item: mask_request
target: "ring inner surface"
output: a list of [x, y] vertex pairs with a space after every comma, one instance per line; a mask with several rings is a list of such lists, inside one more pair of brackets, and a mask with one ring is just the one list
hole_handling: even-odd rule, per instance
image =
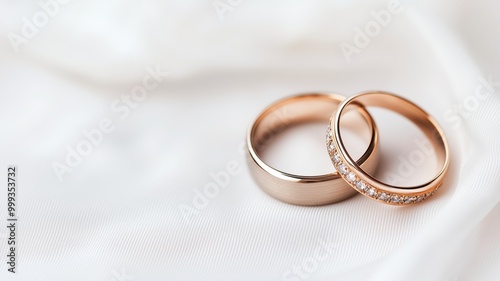
[[[420, 108], [414, 104], [398, 97], [384, 93], [372, 93], [359, 96], [345, 107], [341, 113], [342, 117], [348, 112], [353, 110], [355, 105], [359, 106], [361, 104], [368, 108], [373, 106], [390, 110], [395, 112], [405, 117], [415, 124], [426, 136], [433, 148], [433, 153], [435, 153], [437, 164], [440, 170], [438, 176], [442, 173], [445, 168], [447, 155], [446, 154], [447, 148], [441, 131], [436, 121]], [[412, 186], [394, 186], [388, 183], [382, 182], [376, 179], [373, 175], [369, 175], [372, 180], [390, 186], [388, 187], [410, 189], [422, 188], [435, 180], [437, 175], [427, 182], [420, 185]]]
[[[270, 107], [260, 116], [252, 130], [252, 135], [251, 140], [254, 145], [255, 153], [261, 158], [261, 154], [265, 149], [273, 140], [276, 135], [291, 127], [305, 123], [310, 123], [321, 122], [326, 125], [333, 112], [336, 110], [341, 101], [340, 97], [337, 101], [330, 96], [322, 95], [320, 96], [305, 96], [292, 98], [278, 103]], [[372, 125], [367, 112], [356, 111], [352, 114], [348, 114], [345, 124], [348, 129], [367, 142], [372, 141]], [[363, 152], [367, 154], [369, 148], [363, 147]]]

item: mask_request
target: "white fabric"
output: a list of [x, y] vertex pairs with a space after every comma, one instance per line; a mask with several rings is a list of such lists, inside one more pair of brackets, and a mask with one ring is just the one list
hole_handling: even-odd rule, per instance
[[[19, 166], [17, 274], [6, 272], [7, 228], [0, 229], [0, 280], [11, 280], [437, 280], [498, 280], [500, 273], [500, 164], [499, 119], [500, 98], [498, 92], [500, 73], [498, 1], [415, 1], [403, 4], [404, 9], [348, 63], [338, 45], [342, 42], [353, 43], [355, 28], [363, 28], [373, 17], [369, 12], [387, 9], [387, 1], [231, 1], [235, 7], [220, 20], [211, 1], [70, 1], [15, 54], [8, 39], [0, 42], [1, 141], [0, 168], [14, 163]], [[438, 119], [447, 133], [453, 159], [447, 181], [433, 198], [417, 206], [401, 208], [382, 205], [361, 196], [325, 207], [300, 207], [281, 203], [262, 192], [251, 178], [246, 167], [243, 145], [247, 127], [267, 104], [291, 94], [319, 90], [332, 91], [348, 95], [371, 89], [390, 90], [414, 101]], [[53, 162], [65, 163], [66, 147], [74, 148], [85, 139], [81, 131], [95, 129], [104, 118], [110, 118], [116, 128], [70, 173], [64, 174], [61, 183], [53, 172]], [[151, 66], [172, 73], [125, 117], [109, 109], [115, 100], [141, 83]], [[10, 2], [0, 3], [1, 34], [21, 33], [22, 20], [41, 10], [36, 1]], [[228, 183], [202, 210], [186, 219], [180, 206], [193, 206], [192, 200], [220, 171], [233, 172]], [[445, 113], [465, 103], [472, 109], [460, 124]], [[472, 102], [476, 87], [488, 84], [495, 91], [477, 104]], [[394, 133], [406, 132], [402, 125], [383, 118], [376, 121]], [[6, 189], [0, 193], [1, 224], [6, 224]], [[305, 161], [303, 153], [284, 164], [291, 169]], [[389, 157], [399, 155], [398, 143], [385, 147]], [[326, 160], [313, 168], [318, 170], [331, 168]], [[300, 265], [303, 276], [292, 273]], [[391, 136], [381, 134], [382, 141], [390, 141]], [[323, 134], [316, 142], [324, 146]]]

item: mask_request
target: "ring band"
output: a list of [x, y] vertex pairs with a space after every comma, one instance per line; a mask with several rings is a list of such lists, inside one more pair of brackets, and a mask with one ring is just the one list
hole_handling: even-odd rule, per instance
[[[334, 170], [329, 174], [310, 176], [295, 175], [281, 171], [270, 166], [260, 159], [259, 154], [272, 137], [287, 128], [298, 123], [313, 122], [323, 122], [327, 124], [331, 114], [345, 98], [337, 94], [323, 93], [310, 93], [290, 97], [278, 101], [264, 110], [254, 122], [247, 135], [247, 146], [249, 154], [249, 167], [252, 175], [260, 187], [267, 193], [277, 199], [291, 204], [312, 206], [330, 204], [349, 198], [358, 193], [344, 182]], [[363, 107], [359, 107], [356, 115], [367, 125], [370, 136], [369, 146], [357, 162], [367, 171], [375, 172], [377, 161], [376, 145], [378, 141], [378, 135], [374, 121]]]
[[[332, 116], [331, 123], [332, 132], [327, 131], [328, 138], [327, 145], [335, 147], [330, 152], [332, 162], [339, 173], [353, 188], [362, 194], [370, 198], [386, 204], [395, 205], [406, 205], [420, 202], [431, 196], [441, 185], [447, 173], [450, 161], [449, 150], [446, 138], [443, 131], [435, 119], [415, 104], [403, 98], [388, 92], [377, 91], [359, 94], [343, 101], [339, 107], [336, 113]], [[431, 143], [437, 156], [438, 161], [442, 167], [434, 178], [427, 182], [416, 186], [406, 187], [400, 187], [387, 184], [375, 179], [370, 171], [366, 171], [355, 162], [353, 160], [345, 148], [340, 131], [340, 121], [343, 114], [347, 111], [346, 107], [356, 105], [365, 107], [370, 106], [380, 107], [394, 111], [404, 116], [414, 123], [424, 132]]]

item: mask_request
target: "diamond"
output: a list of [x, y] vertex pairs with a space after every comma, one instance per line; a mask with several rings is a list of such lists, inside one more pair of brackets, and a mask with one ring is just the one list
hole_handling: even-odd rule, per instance
[[370, 187], [371, 188], [368, 188], [366, 192], [368, 194], [366, 195], [372, 196], [376, 195], [376, 193], [375, 189]]
[[400, 199], [398, 195], [392, 195], [391, 198], [391, 202], [395, 203], [399, 203], [400, 201]]
[[327, 134], [326, 137], [327, 141], [331, 139], [333, 136], [333, 131], [332, 133], [331, 128], [328, 128]]
[[404, 202], [405, 204], [409, 204], [415, 201], [417, 199], [414, 197], [407, 197]]
[[366, 184], [362, 181], [360, 181], [356, 183], [357, 188], [362, 191], [363, 191], [367, 188]]
[[332, 158], [332, 161], [336, 164], [340, 162], [341, 160], [339, 154], [336, 152], [335, 152]]
[[348, 170], [346, 166], [344, 165], [346, 164], [341, 163], [338, 167], [337, 169], [340, 174], [343, 175], [347, 174], [348, 172]]
[[347, 176], [347, 180], [351, 182], [355, 182], [356, 180], [356, 175], [352, 172], [350, 172]]
[[389, 197], [385, 192], [382, 192], [378, 194], [378, 199], [384, 201], [388, 201]]
[[334, 149], [335, 148], [333, 142], [330, 142], [328, 146], [328, 151], [332, 152]]
[[417, 197], [416, 202], [420, 202], [424, 200], [424, 196], [422, 195], [421, 195]]

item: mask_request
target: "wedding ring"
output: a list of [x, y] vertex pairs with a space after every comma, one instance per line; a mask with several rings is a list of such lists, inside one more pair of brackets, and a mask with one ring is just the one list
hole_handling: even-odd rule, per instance
[[[255, 180], [264, 191], [275, 198], [288, 203], [308, 206], [331, 204], [348, 198], [357, 194], [332, 168], [332, 173], [328, 174], [309, 176], [291, 174], [272, 167], [261, 160], [260, 154], [265, 146], [275, 135], [296, 124], [308, 122], [324, 122], [326, 126], [331, 115], [345, 98], [337, 94], [325, 93], [310, 93], [290, 97], [280, 100], [268, 107], [260, 114], [251, 127], [247, 136], [247, 146], [249, 154], [249, 165], [250, 171]], [[354, 128], [365, 128], [364, 132], [369, 142], [367, 149], [357, 162], [364, 169], [371, 172], [375, 172], [377, 161], [376, 145], [378, 141], [378, 134], [372, 118], [362, 106], [358, 108], [354, 115], [362, 125]]]
[[[446, 138], [443, 131], [435, 119], [415, 104], [403, 98], [388, 92], [377, 91], [359, 94], [344, 100], [331, 118], [331, 125], [332, 131], [327, 131], [327, 144], [332, 161], [337, 171], [349, 185], [362, 194], [370, 198], [386, 204], [403, 206], [420, 202], [431, 196], [442, 184], [447, 173], [450, 160], [449, 150]], [[405, 187], [399, 187], [384, 183], [373, 177], [373, 173], [365, 169], [353, 160], [349, 153], [346, 149], [340, 131], [340, 122], [343, 114], [350, 110], [351, 105], [356, 105], [356, 110], [359, 106], [366, 107], [372, 106], [388, 109], [400, 114], [406, 117], [422, 130], [430, 141], [437, 158], [440, 168], [437, 174], [429, 181], [415, 186]]]

